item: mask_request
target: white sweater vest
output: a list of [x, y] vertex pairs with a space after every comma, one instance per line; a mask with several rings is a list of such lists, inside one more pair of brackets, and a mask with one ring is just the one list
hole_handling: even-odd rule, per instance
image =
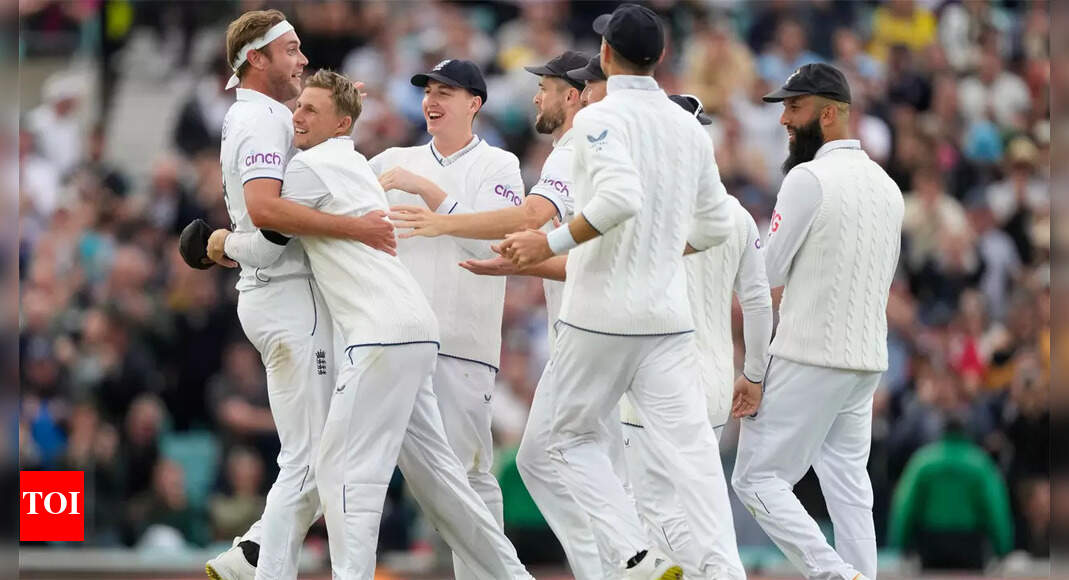
[[809, 170], [817, 179], [821, 188], [821, 203], [807, 236], [793, 259], [780, 306], [780, 322], [769, 352], [774, 356], [816, 366], [863, 371], [885, 371], [888, 367], [886, 310], [889, 291], [898, 260], [904, 207], [901, 191], [881, 167], [859, 149], [836, 149], [817, 159], [799, 165], [792, 171]]

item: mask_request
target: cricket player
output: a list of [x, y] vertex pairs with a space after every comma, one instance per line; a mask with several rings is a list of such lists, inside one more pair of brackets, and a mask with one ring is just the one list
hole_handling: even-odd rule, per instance
[[[759, 402], [761, 385], [768, 362], [768, 348], [772, 332], [772, 305], [757, 226], [751, 215], [733, 196], [728, 200], [735, 218], [735, 227], [723, 244], [684, 257], [689, 303], [695, 322], [694, 336], [699, 355], [700, 381], [704, 387], [709, 421], [718, 436], [731, 414], [733, 391]], [[679, 560], [687, 577], [700, 578], [699, 563], [703, 561], [717, 562], [718, 573], [715, 578], [726, 580], [745, 580], [746, 574], [739, 556], [733, 525], [725, 525], [715, 544], [703, 544], [694, 540], [678, 503], [671, 474], [653, 451], [644, 424], [627, 396], [621, 400], [621, 419], [625, 443], [626, 466], [636, 506], [649, 534], [662, 550]], [[738, 296], [743, 313], [743, 332], [745, 344], [745, 364], [741, 376], [735, 376], [731, 313], [733, 293]], [[715, 488], [707, 491], [716, 506], [716, 513], [728, 522], [732, 521], [726, 481], [721, 478]], [[690, 95], [670, 95], [671, 100], [692, 114], [702, 126], [713, 121], [704, 114], [700, 100]]]
[[[770, 348], [771, 358], [759, 415], [743, 420], [732, 486], [769, 536], [807, 579], [875, 579], [877, 565], [875, 533], [872, 512], [873, 492], [866, 468], [871, 442], [872, 399], [882, 372], [888, 368], [886, 311], [889, 289], [898, 260], [903, 209], [902, 193], [879, 165], [870, 159], [849, 132], [850, 90], [844, 75], [831, 65], [803, 65], [764, 101], [785, 103], [780, 122], [787, 129], [790, 154], [784, 165], [786, 175], [779, 191], [765, 249], [765, 263], [771, 288], [783, 287], [778, 330]], [[835, 550], [830, 545], [791, 490], [811, 466], [815, 469], [834, 526]]]
[[[379, 521], [386, 490], [395, 465], [399, 465], [426, 515], [479, 579], [530, 578], [491, 513], [467, 481], [466, 474], [446, 440], [438, 406], [430, 383], [437, 356], [438, 326], [430, 305], [413, 277], [397, 258], [349, 240], [311, 236], [303, 238], [312, 270], [346, 344], [320, 445], [316, 468], [328, 529], [333, 573], [336, 578], [371, 579], [374, 574]], [[362, 107], [354, 83], [336, 73], [321, 70], [308, 80], [293, 116], [298, 152], [287, 166], [281, 197], [337, 215], [359, 215], [386, 208], [386, 196], [365, 158], [355, 151], [349, 135]], [[260, 240], [266, 254], [273, 246]]]
[[[319, 508], [314, 469], [317, 444], [328, 410], [334, 366], [332, 323], [299, 241], [288, 242], [278, 231], [354, 239], [393, 253], [393, 230], [381, 211], [359, 217], [330, 215], [280, 198], [284, 167], [294, 153], [291, 112], [283, 103], [298, 97], [305, 59], [296, 32], [280, 11], [248, 11], [229, 25], [226, 34], [227, 57], [234, 71], [227, 88], [237, 87], [237, 98], [224, 119], [221, 152], [225, 200], [235, 234], [219, 229], [208, 239], [208, 255], [229, 268], [240, 264], [238, 315], [247, 337], [260, 353], [265, 366], [270, 404], [280, 441], [279, 475], [269, 491], [262, 518], [229, 550], [206, 563], [207, 576], [219, 580], [295, 578], [301, 543]], [[251, 266], [262, 239], [285, 246], [278, 259], [263, 267]]]
[[589, 104], [602, 100], [606, 95], [606, 86], [607, 78], [601, 68], [600, 58], [600, 54], [595, 54], [584, 67], [568, 71], [567, 76], [572, 79], [586, 83], [580, 97], [580, 104], [584, 107]]
[[[480, 277], [456, 267], [463, 260], [493, 256], [488, 242], [454, 237], [431, 238], [415, 237], [398, 241], [398, 255], [416, 279], [431, 304], [440, 324], [441, 344], [433, 382], [449, 442], [467, 471], [469, 480], [500, 524], [504, 523], [500, 486], [492, 473], [491, 403], [500, 354], [505, 280]], [[525, 195], [518, 159], [513, 154], [485, 143], [471, 130], [474, 118], [487, 98], [486, 83], [478, 67], [470, 61], [451, 59], [440, 62], [428, 73], [415, 75], [410, 82], [424, 89], [423, 110], [431, 142], [421, 146], [388, 149], [369, 161], [392, 205], [422, 205], [436, 213], [451, 214], [499, 210], [522, 205]], [[462, 580], [474, 577], [461, 560], [454, 556], [455, 576]]]
[[[499, 249], [522, 268], [570, 250], [556, 349], [544, 377], [555, 390], [551, 443], [546, 451], [556, 460], [559, 477], [590, 517], [600, 549], [618, 562], [626, 579], [679, 579], [683, 569], [650, 541], [602, 442], [602, 422], [615, 413], [621, 396], [629, 392], [650, 434], [651, 446], [675, 477], [676, 491], [696, 541], [711, 545], [729, 522], [717, 513], [708, 492], [723, 480], [716, 439], [705, 410], [705, 396], [697, 380], [697, 357], [681, 252], [703, 250], [725, 241], [733, 227], [733, 215], [714, 163], [711, 140], [690, 115], [668, 99], [651, 75], [664, 53], [664, 31], [656, 14], [643, 7], [627, 3], [595, 20], [595, 31], [602, 35], [601, 62], [608, 79], [606, 98], [583, 109], [576, 117], [575, 190], [577, 215], [570, 223], [548, 233], [533, 230], [509, 235]], [[715, 578], [717, 563], [700, 562], [699, 574]]]
[[[582, 81], [571, 77], [568, 72], [587, 66], [590, 59], [573, 51], [567, 51], [543, 65], [525, 67], [527, 71], [539, 76], [539, 89], [534, 98], [536, 132], [552, 136], [554, 147], [544, 164], [539, 181], [528, 192], [520, 206], [485, 212], [441, 214], [419, 206], [399, 206], [391, 208], [390, 216], [398, 230], [411, 229], [398, 235], [402, 240], [416, 236], [431, 237], [445, 235], [468, 238], [499, 240], [509, 233], [551, 225], [554, 219], [566, 222], [573, 218], [572, 178], [574, 142], [573, 119], [581, 107]], [[535, 497], [547, 522], [561, 541], [573, 574], [579, 580], [602, 580], [606, 577], [589, 520], [559, 480], [554, 464], [545, 452], [552, 412], [547, 390], [540, 387], [536, 391], [528, 417], [526, 431], [516, 459], [519, 471], [529, 492]], [[564, 283], [547, 278], [543, 281], [547, 308], [551, 349], [555, 338], [555, 327]], [[510, 261], [497, 256], [498, 267], [516, 272]], [[483, 260], [466, 260], [460, 265], [477, 267]]]

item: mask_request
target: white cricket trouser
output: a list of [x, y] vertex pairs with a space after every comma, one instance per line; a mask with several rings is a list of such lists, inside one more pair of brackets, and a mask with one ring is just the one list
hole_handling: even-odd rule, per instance
[[[556, 464], [548, 453], [555, 400], [555, 388], [547, 382], [548, 362], [536, 388], [520, 447], [516, 457], [517, 467], [526, 488], [564, 550], [572, 573], [576, 580], [611, 580], [616, 573], [617, 562], [601, 557], [589, 517], [578, 504], [560, 478]], [[604, 440], [621, 439], [603, 433]]]
[[266, 372], [268, 396], [281, 447], [277, 460], [280, 471], [267, 496], [262, 516], [242, 538], [260, 544], [256, 580], [296, 579], [300, 550], [309, 527], [318, 518], [319, 500], [314, 466], [321, 434], [327, 416], [336, 365], [333, 337], [333, 325], [329, 312], [314, 280], [304, 277], [276, 280], [265, 286], [240, 293], [237, 308], [238, 316], [246, 336], [261, 355]]
[[[556, 389], [549, 451], [556, 463], [561, 480], [590, 518], [600, 551], [619, 564], [651, 546], [634, 506], [612, 464], [604, 440], [602, 422], [617, 419], [617, 404], [624, 394], [629, 392], [648, 431], [652, 452], [661, 457], [674, 479], [676, 492], [696, 541], [711, 545], [731, 521], [718, 514], [709, 493], [723, 477], [716, 439], [705, 412], [705, 394], [696, 380], [697, 356], [692, 333], [663, 336], [621, 336], [600, 334], [562, 325], [559, 331], [556, 351], [548, 366], [546, 381]], [[715, 562], [700, 562], [699, 573], [706, 577], [715, 569]]]
[[[872, 509], [873, 494], [867, 468], [871, 442], [872, 400], [882, 373], [825, 368], [774, 358], [770, 364], [765, 380], [765, 392], [757, 417], [743, 419], [732, 484], [742, 502], [747, 506], [763, 529], [808, 580], [852, 580], [859, 572], [871, 579], [876, 579], [877, 555]], [[793, 493], [793, 487], [811, 466], [815, 468], [834, 528], [835, 550], [828, 544], [819, 527]]]
[[[433, 379], [433, 389], [438, 401], [447, 440], [467, 473], [468, 481], [489, 509], [499, 526], [503, 529], [503, 501], [499, 483], [493, 473], [493, 444], [491, 428], [492, 417], [491, 400], [495, 385], [496, 371], [488, 365], [448, 356], [439, 355]], [[454, 552], [454, 573], [456, 580], [473, 580], [477, 577]]]
[[323, 434], [318, 463], [319, 487], [327, 523], [333, 578], [337, 580], [370, 580], [374, 575], [378, 531], [386, 490], [395, 465], [399, 467], [426, 516], [479, 580], [530, 579], [513, 548], [476, 492], [469, 485], [465, 471], [446, 440], [440, 412], [431, 384], [437, 357], [435, 344], [416, 343], [403, 345], [358, 347], [349, 352], [350, 357], [342, 361]]
[[[623, 423], [624, 446], [629, 480], [638, 513], [646, 527], [648, 535], [665, 553], [677, 558], [687, 578], [706, 578], [718, 580], [745, 580], [746, 576], [739, 554], [733, 525], [724, 525], [715, 543], [704, 545], [694, 540], [687, 524], [686, 516], [676, 497], [675, 484], [668, 469], [652, 450], [644, 427], [629, 423]], [[717, 515], [725, 522], [732, 522], [730, 501], [725, 480], [721, 477], [714, 488], [707, 491], [715, 506]], [[703, 576], [699, 571], [699, 562], [715, 562], [713, 576]], [[722, 427], [716, 427], [713, 432], [718, 434]]]

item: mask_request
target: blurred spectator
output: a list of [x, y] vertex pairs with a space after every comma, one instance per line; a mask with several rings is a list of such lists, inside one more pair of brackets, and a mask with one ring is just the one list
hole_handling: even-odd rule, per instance
[[131, 545], [138, 542], [148, 530], [159, 527], [168, 528], [179, 533], [186, 545], [203, 546], [208, 542], [203, 527], [204, 514], [189, 504], [185, 488], [184, 474], [180, 465], [176, 462], [169, 460], [163, 460], [155, 465], [152, 476], [152, 484], [150, 489], [135, 497], [126, 505], [125, 518], [127, 543]]
[[209, 515], [215, 540], [228, 541], [233, 537], [242, 535], [259, 519], [265, 505], [265, 497], [261, 490], [264, 483], [264, 463], [257, 454], [246, 448], [234, 447], [228, 455], [224, 467], [226, 478], [224, 490], [214, 495], [209, 502]]
[[213, 61], [211, 75], [199, 80], [194, 88], [193, 93], [182, 108], [174, 129], [173, 140], [175, 147], [189, 158], [205, 151], [213, 152], [218, 150], [224, 117], [230, 106], [234, 101], [234, 91], [225, 91], [225, 86], [232, 73], [230, 66], [223, 57]]
[[1021, 275], [1022, 263], [1013, 239], [996, 225], [994, 216], [987, 204], [981, 201], [968, 211], [971, 226], [977, 237], [977, 250], [983, 267], [978, 286], [984, 296], [991, 318], [1001, 321], [1005, 316], [1011, 285]]
[[[22, 129], [19, 134], [19, 179], [20, 199], [22, 206], [21, 213], [30, 216], [37, 223], [46, 222], [59, 203], [61, 181], [57, 166], [41, 154], [37, 147], [37, 142], [33, 133]], [[32, 238], [34, 233], [28, 232]]]
[[1003, 61], [994, 49], [988, 48], [981, 53], [977, 73], [962, 80], [959, 87], [959, 104], [962, 114], [969, 120], [991, 120], [1004, 128], [1025, 129], [1024, 116], [1031, 108], [1031, 97], [1027, 87], [1020, 77], [1012, 72], [1004, 70]]
[[887, 100], [892, 107], [908, 106], [915, 112], [927, 111], [930, 105], [932, 89], [930, 81], [919, 71], [916, 65], [916, 59], [907, 46], [902, 44], [897, 44], [889, 47], [887, 61]]
[[913, 52], [920, 52], [936, 40], [936, 21], [933, 14], [926, 8], [917, 4], [914, 0], [889, 0], [876, 8], [872, 16], [872, 35], [869, 50], [873, 57], [882, 62], [888, 58], [888, 52], [893, 46], [903, 45]]
[[93, 493], [93, 500], [86, 503], [86, 541], [96, 545], [107, 545], [117, 543], [121, 540], [120, 522], [114, 516], [122, 511], [122, 507], [126, 500], [122, 468], [119, 452], [120, 441], [118, 431], [113, 425], [102, 422], [94, 406], [90, 403], [82, 403], [73, 409], [68, 422], [69, 432], [64, 468], [85, 471], [85, 486]]
[[151, 486], [153, 474], [160, 455], [159, 446], [159, 438], [163, 430], [165, 417], [163, 407], [157, 398], [150, 395], [141, 395], [131, 406], [126, 418], [119, 451], [125, 475], [125, 483], [123, 487], [128, 497], [133, 497], [147, 490]]
[[771, 85], [777, 87], [785, 83], [788, 77], [803, 65], [816, 62], [824, 62], [824, 59], [807, 48], [807, 38], [805, 29], [799, 21], [794, 19], [783, 19], [778, 24], [774, 43], [768, 48], [762, 52], [757, 61], [757, 72], [763, 79]]
[[896, 548], [915, 551], [919, 555], [923, 569], [983, 569], [990, 552], [1004, 556], [1012, 549], [1013, 529], [1005, 481], [995, 465], [982, 450], [968, 439], [961, 418], [955, 418], [950, 423], [941, 441], [922, 448], [910, 461], [895, 491], [891, 523], [890, 544]]
[[1037, 148], [1027, 137], [1019, 137], [1011, 142], [1006, 153], [1005, 166], [1005, 179], [989, 186], [986, 191], [986, 198], [997, 224], [1012, 237], [1022, 261], [1029, 265], [1032, 261], [1034, 247], [1033, 228], [1035, 218], [1049, 214], [1049, 183], [1038, 174], [1036, 165], [1037, 159]]
[[737, 95], [746, 93], [754, 80], [754, 60], [746, 46], [738, 41], [726, 22], [720, 21], [714, 23], [705, 18], [699, 18], [694, 21], [695, 29], [693, 39], [689, 44], [683, 58], [685, 74], [683, 81], [702, 102], [706, 112], [717, 114], [723, 112], [729, 101]]
[[864, 51], [861, 39], [856, 31], [847, 27], [835, 29], [833, 34], [834, 60], [832, 64], [841, 70], [847, 78], [850, 85], [852, 98], [877, 96], [883, 76], [882, 65]]
[[84, 153], [83, 144], [84, 140], [82, 123], [78, 116], [78, 109], [85, 95], [85, 88], [80, 78], [71, 73], [55, 73], [46, 80], [42, 89], [42, 104], [29, 113], [27, 120], [28, 127], [34, 134], [41, 154], [52, 163], [61, 179], [66, 177], [83, 158]]
[[222, 371], [208, 380], [208, 408], [212, 410], [226, 446], [242, 445], [255, 448], [266, 465], [277, 469], [275, 462], [279, 444], [268, 400], [265, 375], [259, 354], [250, 344], [243, 340], [226, 345]]
[[[973, 69], [979, 63], [980, 47], [986, 37], [995, 36], [1010, 26], [1007, 18], [993, 3], [980, 1], [948, 2], [942, 9], [939, 22], [939, 37], [950, 64], [956, 72], [965, 72]], [[1038, 5], [1042, 3], [1036, 2], [1029, 4]]]

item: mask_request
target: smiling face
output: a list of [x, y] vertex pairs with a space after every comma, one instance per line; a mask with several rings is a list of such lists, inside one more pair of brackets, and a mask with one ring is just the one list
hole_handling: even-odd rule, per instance
[[332, 98], [331, 92], [327, 89], [316, 87], [307, 87], [300, 95], [297, 102], [297, 107], [293, 115], [294, 131], [294, 145], [299, 149], [304, 150], [315, 146], [333, 137], [347, 135], [352, 126], [352, 118], [339, 112]]
[[429, 135], [433, 136], [454, 134], [470, 130], [472, 122], [481, 105], [482, 99], [464, 89], [448, 85], [431, 79], [424, 89], [424, 95], [422, 106]]
[[787, 129], [789, 145], [789, 155], [783, 166], [784, 174], [798, 164], [812, 160], [819, 149], [825, 141], [821, 120], [822, 111], [829, 105], [827, 100], [814, 95], [803, 95], [805, 96], [789, 97], [783, 101], [784, 109], [779, 122]]
[[308, 64], [308, 60], [300, 50], [300, 41], [295, 31], [289, 31], [259, 51], [264, 57], [263, 71], [272, 97], [281, 102], [289, 101], [301, 94], [301, 78], [303, 74], [304, 67]]

